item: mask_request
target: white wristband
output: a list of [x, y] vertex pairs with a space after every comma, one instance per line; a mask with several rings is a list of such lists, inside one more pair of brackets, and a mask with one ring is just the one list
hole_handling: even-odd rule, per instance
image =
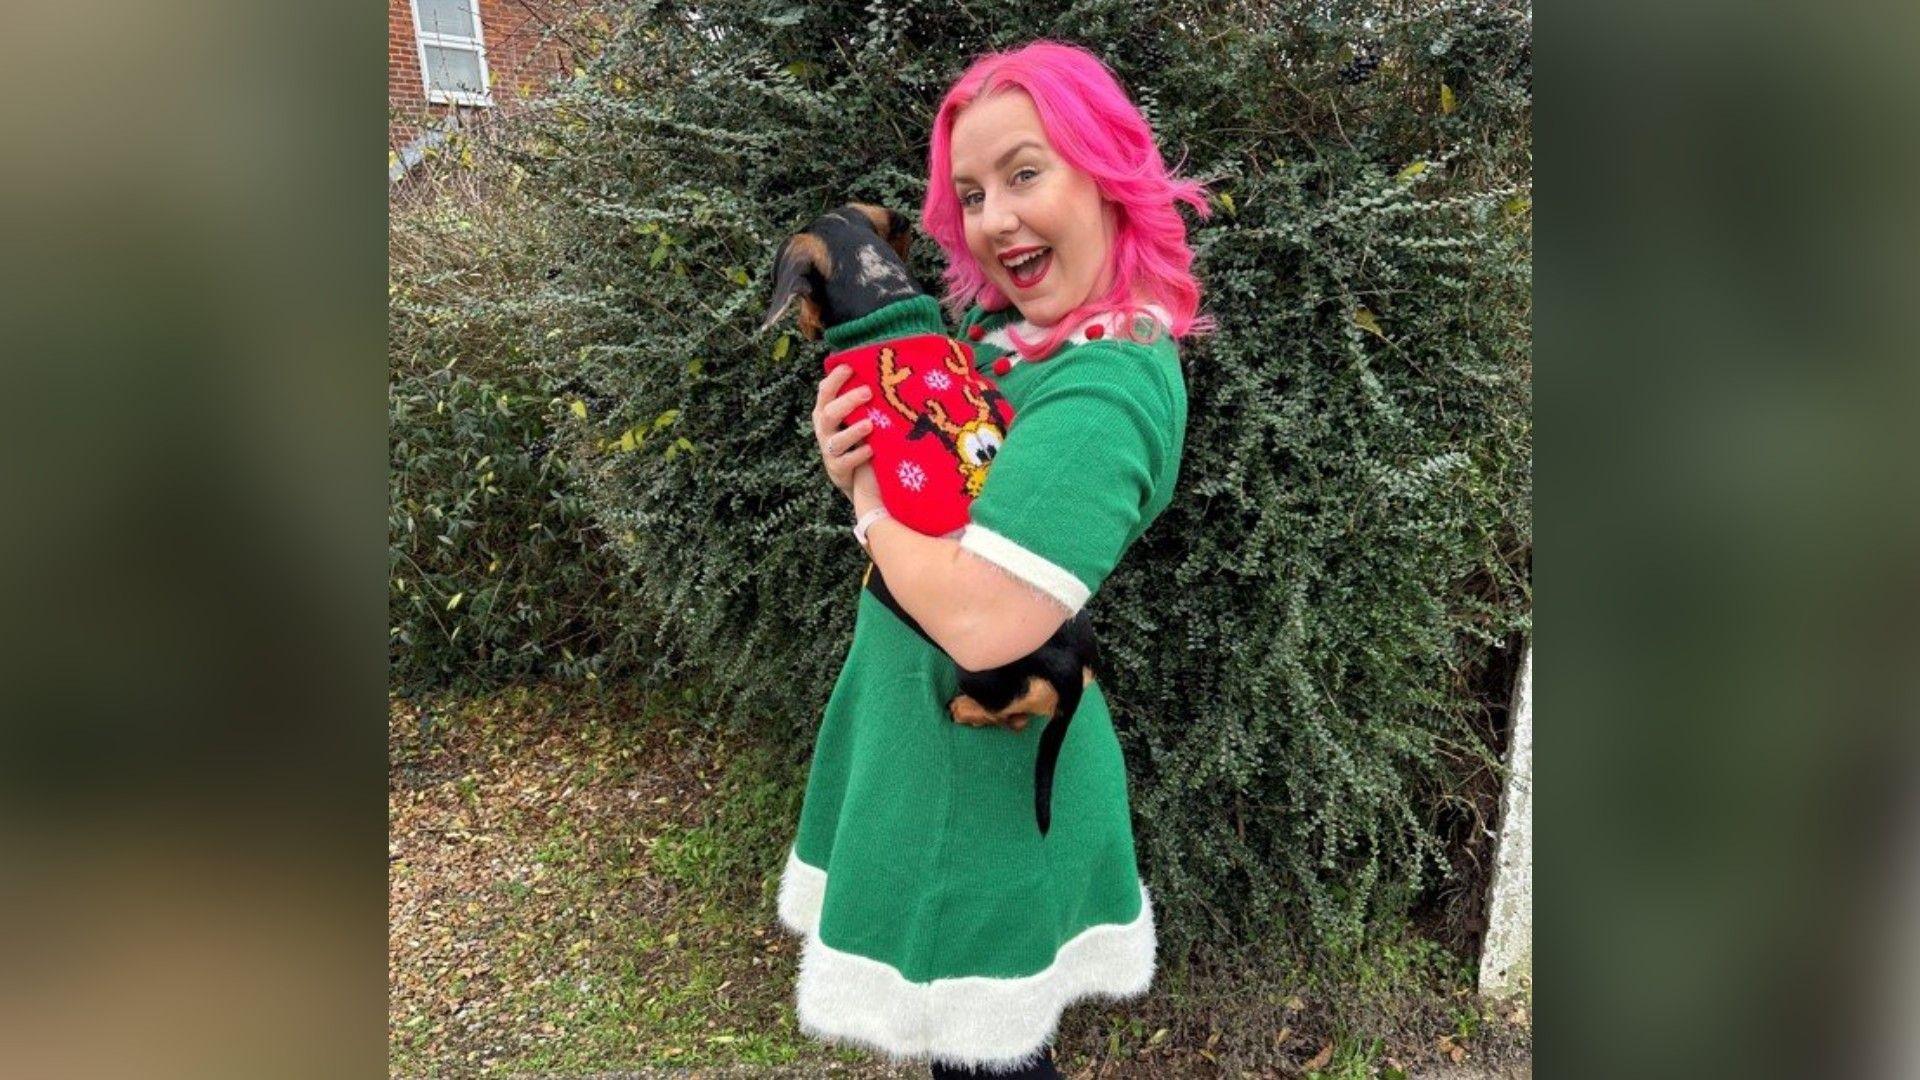
[[867, 533], [872, 524], [883, 518], [890, 516], [884, 506], [871, 509], [861, 516], [852, 528], [856, 540], [864, 550], [868, 547]]

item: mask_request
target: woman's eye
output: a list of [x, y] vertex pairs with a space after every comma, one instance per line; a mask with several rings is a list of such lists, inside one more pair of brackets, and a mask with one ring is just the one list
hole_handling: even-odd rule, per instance
[[980, 194], [979, 192], [971, 192], [961, 197], [960, 202], [963, 207], [969, 207], [977, 205]]
[[1014, 182], [1018, 183], [1023, 181], [1023, 178], [1037, 178], [1038, 174], [1037, 170], [1030, 168], [1023, 168], [1014, 175]]

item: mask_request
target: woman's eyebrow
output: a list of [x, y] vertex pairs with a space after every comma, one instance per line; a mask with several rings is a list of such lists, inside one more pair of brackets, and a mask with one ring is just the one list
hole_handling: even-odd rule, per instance
[[[1032, 140], [1025, 140], [1012, 147], [997, 160], [992, 168], [996, 170], [1003, 168], [1021, 151], [1028, 148], [1045, 149], [1039, 143]], [[957, 174], [953, 178], [953, 182], [957, 184], [971, 180], [971, 177]]]

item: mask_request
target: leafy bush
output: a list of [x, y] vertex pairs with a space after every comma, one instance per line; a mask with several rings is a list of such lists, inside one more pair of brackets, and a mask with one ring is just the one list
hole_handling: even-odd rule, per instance
[[[593, 522], [557, 521], [555, 548], [600, 557], [584, 533], [605, 536], [625, 575], [597, 615], [597, 641], [632, 641], [620, 670], [648, 680], [698, 679], [717, 714], [765, 723], [804, 747], [846, 651], [862, 558], [846, 534], [847, 507], [822, 476], [808, 427], [820, 351], [785, 334], [755, 335], [777, 241], [823, 208], [854, 198], [914, 211], [923, 193], [927, 130], [939, 93], [975, 53], [1049, 35], [1088, 45], [1130, 85], [1171, 156], [1214, 186], [1220, 211], [1191, 233], [1217, 334], [1184, 350], [1192, 409], [1180, 494], [1091, 605], [1113, 673], [1108, 685], [1128, 754], [1143, 868], [1161, 905], [1165, 955], [1265, 938], [1341, 955], [1417, 913], [1470, 902], [1502, 733], [1507, 656], [1528, 625], [1530, 545], [1530, 19], [1520, 6], [997, 2], [798, 5], [774, 0], [623, 4], [587, 20], [582, 71], [528, 118], [492, 166], [529, 193], [556, 276], [516, 275], [524, 293], [500, 301], [514, 329], [491, 345], [538, 388], [576, 387], [586, 416], [554, 412], [572, 450], [566, 482]], [[580, 571], [556, 592], [588, 598], [600, 571]], [[929, 284], [940, 270], [923, 240], [913, 268]], [[551, 642], [554, 622], [527, 627]]]
[[[616, 661], [625, 640], [612, 617], [624, 579], [617, 562], [607, 557], [573, 473], [571, 440], [554, 438], [572, 419], [550, 366], [527, 362], [550, 334], [548, 305], [539, 296], [554, 254], [529, 204], [512, 186], [454, 173], [424, 198], [404, 198], [392, 208], [390, 227], [389, 538], [389, 607], [393, 682], [401, 688], [486, 683], [536, 676], [586, 680]], [[472, 159], [472, 148], [456, 141], [448, 151]]]

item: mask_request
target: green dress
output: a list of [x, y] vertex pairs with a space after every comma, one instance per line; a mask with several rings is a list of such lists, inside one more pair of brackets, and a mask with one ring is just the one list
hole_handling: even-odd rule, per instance
[[[945, 706], [958, 692], [954, 665], [862, 587], [853, 641], [818, 734], [800, 818], [779, 889], [779, 921], [804, 939], [795, 1009], [800, 1029], [822, 1040], [868, 1047], [895, 1062], [931, 1060], [1003, 1070], [1027, 1063], [1047, 1048], [1064, 1007], [1080, 999], [1131, 999], [1147, 992], [1156, 963], [1151, 901], [1137, 870], [1123, 757], [1100, 684], [1089, 686], [1060, 751], [1054, 780], [1051, 831], [1042, 837], [1033, 815], [1034, 763], [1043, 726], [973, 728], [952, 721]], [[1176, 345], [1153, 320], [1141, 320], [1152, 343], [1119, 340], [1111, 316], [1077, 330], [1066, 346], [1043, 362], [1019, 362], [1005, 336], [1013, 310], [987, 314], [975, 307], [959, 330], [1017, 413], [960, 538], [962, 547], [1078, 611], [1172, 498], [1185, 434], [1186, 398]], [[835, 349], [946, 329], [936, 301], [919, 296], [827, 332]]]

